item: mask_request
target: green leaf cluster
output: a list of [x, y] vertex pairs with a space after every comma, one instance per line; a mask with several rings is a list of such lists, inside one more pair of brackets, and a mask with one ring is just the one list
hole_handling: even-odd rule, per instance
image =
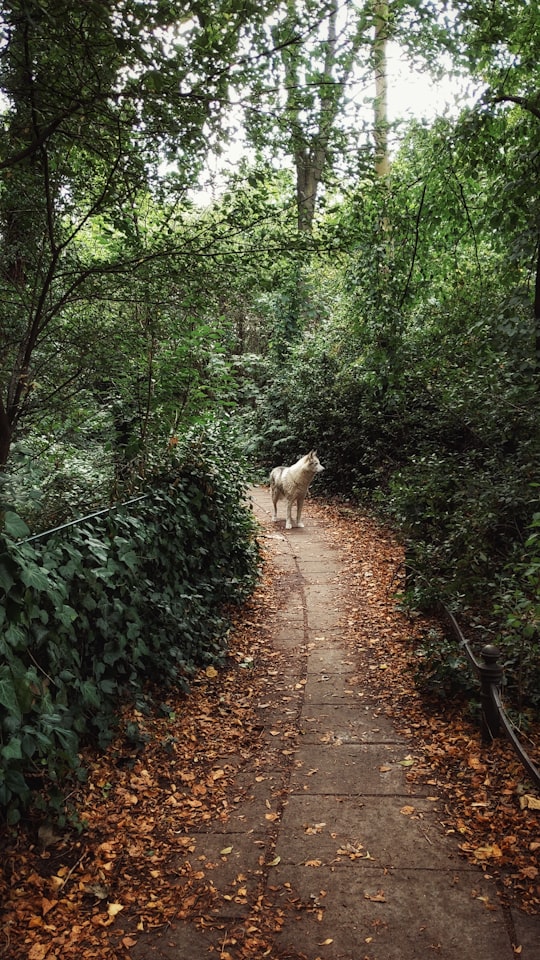
[[258, 553], [252, 516], [244, 503], [245, 482], [217, 428], [183, 446], [154, 471], [147, 496], [135, 503], [43, 537], [17, 542], [11, 534], [25, 532], [7, 512], [0, 549], [0, 803], [13, 823], [35, 790], [42, 789], [60, 797], [65, 778], [80, 772], [79, 749], [84, 742], [107, 743], [114, 731], [120, 704], [141, 694], [151, 684], [187, 689], [190, 677], [199, 666], [223, 661], [231, 606], [240, 602], [252, 590], [258, 571]]

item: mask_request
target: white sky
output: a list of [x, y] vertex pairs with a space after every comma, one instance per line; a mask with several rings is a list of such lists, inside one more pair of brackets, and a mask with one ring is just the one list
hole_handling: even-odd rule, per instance
[[399, 49], [393, 49], [388, 59], [389, 84], [388, 89], [388, 104], [389, 120], [392, 122], [399, 119], [425, 118], [430, 120], [448, 111], [456, 115], [460, 107], [471, 97], [466, 88], [465, 81], [461, 82], [448, 74], [440, 81], [433, 80], [427, 72], [421, 73], [410, 68], [405, 60], [399, 56]]
[[[390, 43], [387, 61], [388, 83], [388, 118], [390, 123], [415, 119], [429, 121], [446, 113], [456, 116], [466, 102], [472, 102], [473, 98], [466, 86], [465, 80], [460, 81], [449, 73], [441, 80], [435, 81], [428, 72], [421, 72], [411, 68], [399, 47]], [[196, 202], [209, 203], [218, 196], [224, 183], [219, 171], [230, 171], [246, 153], [240, 136], [236, 143], [228, 145], [222, 157], [210, 157], [207, 169], [209, 183], [196, 192]], [[391, 137], [394, 148], [398, 146], [401, 136], [398, 132]], [[371, 103], [366, 108], [370, 117], [374, 114]], [[375, 94], [374, 88], [369, 95], [374, 98]]]

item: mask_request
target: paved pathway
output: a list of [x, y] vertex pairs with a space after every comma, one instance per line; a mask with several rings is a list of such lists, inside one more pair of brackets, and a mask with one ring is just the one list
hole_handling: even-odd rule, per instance
[[193, 856], [216, 862], [211, 881], [225, 897], [205, 929], [183, 922], [162, 937], [144, 937], [132, 955], [137, 960], [160, 957], [181, 960], [236, 956], [234, 938], [258, 898], [276, 918], [273, 952], [252, 957], [278, 960], [424, 960], [431, 957], [447, 960], [540, 960], [539, 920], [501, 909], [494, 885], [458, 855], [458, 840], [445, 834], [438, 811], [443, 800], [431, 797], [429, 786], [409, 783], [402, 763], [411, 747], [393, 728], [370, 694], [354, 656], [340, 637], [341, 557], [329, 543], [324, 522], [310, 518], [309, 499], [305, 506], [305, 528], [284, 532], [284, 521], [272, 525], [269, 492], [263, 487], [252, 491], [254, 510], [264, 529], [278, 572], [281, 603], [273, 638], [276, 668], [269, 680], [269, 695], [261, 704], [261, 757], [238, 771], [236, 803], [228, 820], [196, 836]]

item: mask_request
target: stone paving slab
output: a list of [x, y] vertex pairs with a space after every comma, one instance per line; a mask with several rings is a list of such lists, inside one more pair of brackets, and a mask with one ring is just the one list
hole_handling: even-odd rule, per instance
[[[333, 794], [328, 795], [290, 796], [285, 808], [276, 850], [284, 863], [299, 864], [320, 862], [333, 870], [337, 864], [356, 870], [378, 868], [404, 868], [414, 863], [415, 868], [451, 868], [460, 872], [471, 868], [463, 858], [459, 857], [454, 838], [445, 836], [437, 820], [437, 803], [422, 797], [393, 796], [357, 797]], [[384, 833], [379, 827], [384, 822]]]
[[358, 671], [357, 665], [353, 656], [345, 651], [339, 643], [330, 643], [330, 638], [324, 636], [308, 646], [315, 648], [310, 650], [307, 662], [307, 674], [314, 674], [318, 677], [332, 673], [342, 676], [349, 674], [357, 675]]
[[271, 879], [280, 884], [290, 883], [290, 900], [298, 896], [314, 903], [312, 913], [298, 912], [297, 920], [278, 935], [277, 942], [283, 948], [301, 943], [312, 944], [309, 957], [324, 960], [426, 960], [433, 957], [448, 960], [508, 960], [514, 956], [501, 912], [496, 902], [489, 901], [490, 893], [482, 884], [482, 879], [475, 883], [470, 873], [456, 875], [452, 870], [406, 869], [389, 873], [381, 870], [354, 874], [351, 870], [336, 869], [330, 877], [321, 877], [321, 871], [279, 866]]
[[308, 675], [308, 680], [305, 689], [305, 700], [307, 705], [316, 704], [328, 705], [346, 700], [359, 698], [363, 693], [361, 687], [363, 682], [359, 674], [337, 673], [321, 671], [314, 674]]
[[307, 582], [316, 584], [321, 583], [331, 583], [338, 582], [339, 578], [342, 573], [342, 563], [337, 560], [333, 561], [327, 558], [323, 562], [317, 557], [302, 557], [302, 566]]
[[300, 719], [300, 732], [304, 742], [321, 743], [339, 740], [346, 743], [358, 743], [379, 742], [402, 743], [389, 719], [378, 715], [368, 706], [364, 706], [356, 701], [348, 701], [344, 704], [340, 703], [322, 704], [311, 704], [311, 710], [306, 706]]
[[291, 774], [290, 793], [306, 793], [324, 796], [331, 794], [356, 796], [365, 795], [394, 795], [408, 796], [421, 792], [429, 792], [427, 786], [411, 785], [405, 778], [400, 762], [406, 759], [406, 746], [392, 742], [371, 744], [367, 743], [346, 743], [329, 739], [328, 743], [324, 744], [302, 741], [298, 747], [295, 764]]

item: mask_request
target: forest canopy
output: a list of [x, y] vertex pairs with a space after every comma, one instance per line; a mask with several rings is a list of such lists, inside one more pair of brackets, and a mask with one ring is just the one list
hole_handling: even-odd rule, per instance
[[[517, 710], [538, 709], [540, 662], [538, 624], [540, 555], [538, 369], [540, 350], [539, 150], [540, 88], [538, 4], [507, 0], [357, 0], [169, 2], [165, 0], [23, 0], [5, 3], [0, 18], [0, 458], [4, 519], [19, 516], [32, 533], [148, 490], [179, 441], [217, 427], [231, 434], [231, 449], [255, 478], [315, 446], [325, 463], [324, 491], [381, 512], [407, 543], [407, 604], [428, 609], [442, 602], [501, 644], [515, 672]], [[394, 52], [427, 78], [449, 77], [464, 94], [451, 110], [394, 123], [390, 113], [389, 57]], [[216, 166], [221, 173], [211, 195], [201, 189]]]

